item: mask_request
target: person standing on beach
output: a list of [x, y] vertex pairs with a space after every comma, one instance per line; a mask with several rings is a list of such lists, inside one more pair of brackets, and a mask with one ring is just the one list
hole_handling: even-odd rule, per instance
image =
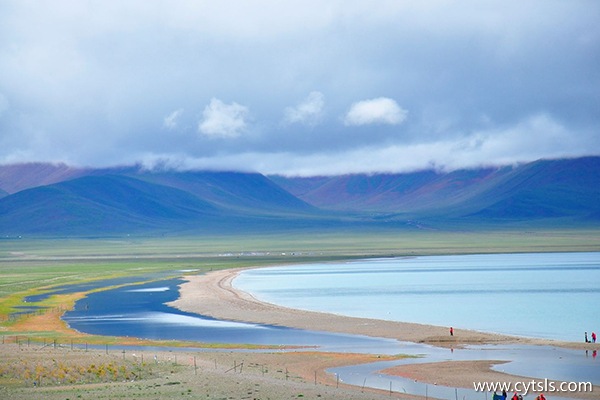
[[450, 331], [449, 329], [450, 333], [450, 336], [453, 336], [454, 330], [453, 332], [453, 327], [450, 327]]
[[586, 330], [584, 337], [585, 337], [584, 341], [585, 339], [585, 343], [589, 343], [587, 331]]
[[594, 332], [591, 333], [592, 341], [594, 344], [596, 341], [596, 333]]

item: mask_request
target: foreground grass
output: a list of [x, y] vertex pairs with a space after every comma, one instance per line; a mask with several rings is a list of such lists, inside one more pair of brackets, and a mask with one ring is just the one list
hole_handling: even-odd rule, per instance
[[175, 398], [198, 399], [277, 399], [294, 398], [359, 400], [364, 399], [389, 399], [390, 394], [367, 389], [360, 391], [345, 387], [324, 370], [336, 366], [397, 359], [397, 356], [376, 356], [363, 354], [308, 352], [268, 352], [248, 354], [229, 352], [208, 352], [145, 350], [112, 350], [71, 348], [62, 346], [51, 346], [4, 344], [0, 346], [0, 398], [16, 400], [42, 399], [53, 400], [76, 399], [171, 399]]

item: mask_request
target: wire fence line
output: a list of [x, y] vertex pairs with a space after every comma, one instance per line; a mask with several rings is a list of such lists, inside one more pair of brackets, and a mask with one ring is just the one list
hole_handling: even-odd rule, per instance
[[[101, 378], [105, 381], [125, 378], [133, 380], [155, 377], [162, 372], [159, 366], [166, 367], [174, 367], [191, 371], [194, 375], [198, 375], [209, 369], [226, 375], [237, 374], [260, 375], [288, 381], [294, 381], [339, 388], [342, 383], [338, 374], [328, 376], [321, 370], [314, 370], [313, 378], [302, 377], [291, 372], [290, 367], [276, 363], [276, 364], [249, 362], [243, 359], [235, 359], [231, 360], [212, 358], [204, 352], [196, 352], [186, 349], [180, 352], [162, 348], [138, 346], [128, 346], [94, 342], [90, 342], [83, 339], [52, 338], [10, 334], [12, 335], [0, 335], [2, 345], [15, 345], [24, 350], [28, 349], [32, 352], [43, 351], [75, 352], [84, 353], [93, 352], [98, 355], [104, 355], [116, 361], [126, 362], [137, 367], [128, 374], [124, 373], [120, 375], [115, 372], [117, 368], [109, 363], [103, 368], [97, 365], [91, 373], [96, 375], [70, 383], [89, 383]], [[55, 385], [65, 381], [65, 377], [54, 371], [45, 370], [42, 372], [24, 374], [23, 379], [35, 385]], [[390, 380], [389, 396], [403, 392], [399, 390], [395, 391]], [[366, 389], [366, 377], [361, 392]], [[173, 372], [166, 368], [165, 373]], [[56, 368], [66, 368], [60, 365]]]

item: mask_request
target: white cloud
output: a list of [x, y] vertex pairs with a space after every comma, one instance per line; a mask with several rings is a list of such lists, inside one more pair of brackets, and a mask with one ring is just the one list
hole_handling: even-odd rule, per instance
[[284, 122], [288, 124], [300, 123], [311, 126], [315, 126], [322, 119], [324, 104], [324, 96], [321, 92], [313, 91], [300, 103], [294, 107], [287, 107], [284, 111]]
[[248, 108], [234, 102], [230, 104], [226, 104], [217, 98], [212, 98], [210, 104], [206, 106], [203, 112], [203, 119], [199, 124], [198, 129], [200, 133], [208, 137], [223, 138], [234, 138], [240, 136], [242, 132], [247, 128], [246, 119], [249, 113]]
[[389, 124], [390, 125], [398, 125], [404, 121], [408, 112], [400, 107], [394, 99], [383, 97], [356, 102], [350, 108], [344, 118], [345, 125]]
[[183, 113], [183, 109], [179, 109], [174, 111], [164, 118], [163, 122], [163, 126], [167, 129], [169, 130], [173, 130], [177, 128], [179, 121], [180, 118]]

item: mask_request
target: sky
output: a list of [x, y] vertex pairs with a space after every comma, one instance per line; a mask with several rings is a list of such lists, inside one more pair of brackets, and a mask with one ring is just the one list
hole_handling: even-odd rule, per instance
[[337, 1], [320, 0], [172, 1], [0, 0], [0, 163], [49, 162], [91, 167], [140, 164], [148, 168], [229, 170], [298, 176], [407, 172], [429, 168], [444, 170], [513, 164], [541, 159], [600, 155], [600, 0], [527, 0], [479, 1], [409, 0]]

